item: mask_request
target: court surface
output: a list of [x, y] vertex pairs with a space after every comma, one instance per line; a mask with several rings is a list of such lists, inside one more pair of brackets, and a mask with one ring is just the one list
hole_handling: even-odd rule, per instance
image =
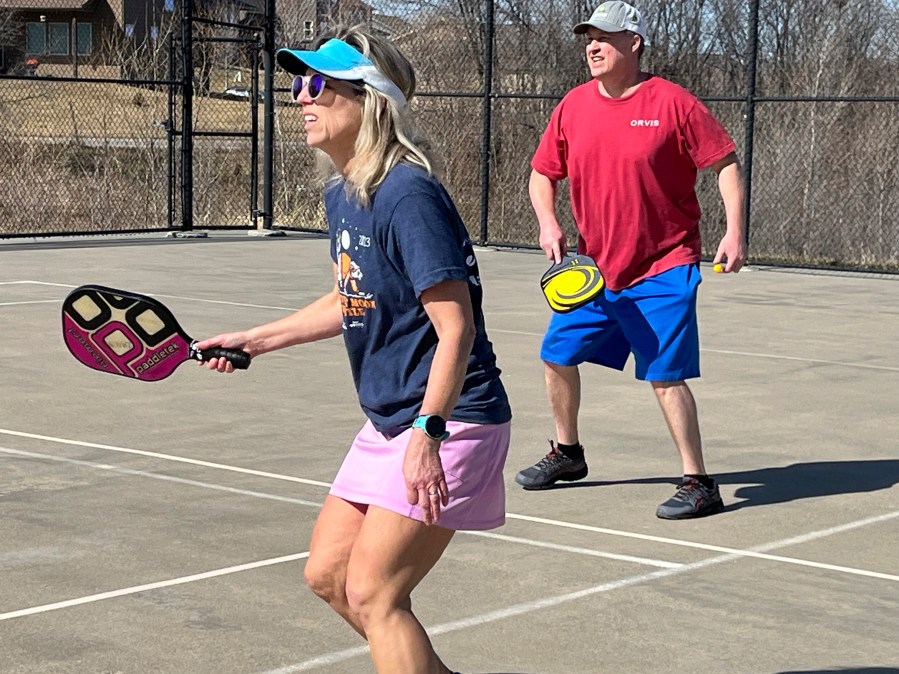
[[[487, 321], [513, 407], [513, 441], [506, 469], [508, 524], [493, 532], [459, 535], [412, 599], [442, 658], [457, 671], [481, 674], [899, 672], [899, 279], [758, 269], [725, 276], [705, 271], [700, 300], [703, 378], [691, 384], [700, 412], [707, 463], [721, 484], [727, 511], [699, 521], [669, 522], [654, 517], [655, 506], [672, 495], [681, 467], [650, 388], [626, 372], [584, 368], [581, 434], [591, 471], [584, 481], [544, 492], [523, 492], [513, 475], [546, 452], [553, 432], [537, 350], [549, 313], [537, 283], [547, 263], [541, 253], [479, 248]], [[302, 573], [313, 520], [349, 443], [363, 422], [340, 339], [259, 357], [248, 371], [225, 377], [186, 363], [170, 379], [150, 384], [90, 371], [69, 356], [60, 334], [60, 301], [76, 285], [95, 283], [157, 295], [195, 338], [252, 326], [281, 316], [324, 293], [332, 284], [327, 240], [309, 235], [270, 238], [223, 234], [194, 240], [156, 238], [0, 243], [0, 659], [1, 674], [74, 672], [104, 674], [269, 674], [308, 671], [356, 674], [372, 671], [364, 642], [304, 586]]]

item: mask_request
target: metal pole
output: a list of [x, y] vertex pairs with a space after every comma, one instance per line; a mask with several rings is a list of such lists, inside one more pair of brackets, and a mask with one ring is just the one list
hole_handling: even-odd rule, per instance
[[266, 7], [263, 56], [265, 97], [264, 102], [263, 172], [263, 229], [271, 230], [273, 222], [273, 174], [274, 158], [273, 154], [275, 113], [274, 104], [274, 65], [275, 43], [276, 13], [276, 0], [266, 0]]
[[175, 124], [175, 102], [174, 98], [176, 85], [172, 84], [176, 78], [175, 59], [175, 36], [173, 32], [168, 35], [168, 79], [170, 83], [167, 87], [167, 117], [166, 121], [167, 143], [168, 187], [167, 210], [169, 228], [173, 228], [174, 214], [175, 168], [174, 142]]
[[259, 116], [258, 112], [259, 84], [259, 49], [258, 34], [252, 60], [251, 95], [251, 128], [252, 132], [250, 153], [251, 157], [250, 177], [251, 201], [251, 216], [254, 226], [257, 226], [258, 206], [258, 164], [259, 154], [258, 150], [259, 140]]
[[78, 55], [77, 26], [77, 18], [73, 17], [71, 22], [72, 44], [73, 70], [73, 77], [78, 78]]
[[193, 148], [193, 77], [194, 73], [193, 56], [192, 22], [193, 10], [193, 0], [181, 0], [181, 26], [182, 36], [181, 53], [183, 70], [182, 75], [182, 150], [181, 154], [182, 164], [181, 186], [182, 190], [182, 218], [181, 229], [185, 231], [193, 230], [193, 175], [192, 170]]
[[747, 251], [749, 249], [751, 209], [753, 153], [754, 128], [757, 68], [759, 0], [751, 0], [749, 10], [748, 47], [746, 70], [746, 103], [745, 114], [744, 165], [745, 187], [744, 222]]
[[485, 244], [489, 238], [488, 225], [490, 182], [490, 164], [492, 117], [493, 47], [495, 33], [494, 16], [494, 0], [487, 0], [486, 5], [484, 64], [484, 79], [482, 113], [481, 182], [480, 245]]

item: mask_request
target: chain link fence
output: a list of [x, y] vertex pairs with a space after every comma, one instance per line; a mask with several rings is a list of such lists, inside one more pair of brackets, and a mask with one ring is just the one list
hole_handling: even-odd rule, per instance
[[756, 112], [756, 137], [753, 179], [751, 257], [777, 263], [899, 271], [899, 99], [882, 101], [861, 100], [823, 101], [761, 101]]
[[[152, 44], [143, 45], [142, 60], [129, 50], [118, 60], [119, 78], [77, 80], [42, 65], [34, 76], [12, 67], [0, 83], [0, 236], [182, 229], [188, 208], [195, 228], [253, 228], [264, 214], [277, 229], [325, 231], [320, 158], [305, 145], [301, 111], [290, 102], [288, 74], [273, 73], [272, 185], [265, 185], [260, 143], [264, 140], [265, 108], [260, 79], [265, 54], [260, 2], [202, 4], [191, 28], [192, 78], [183, 76], [183, 39], [177, 6]], [[649, 0], [639, 5], [648, 18], [653, 42], [642, 59], [645, 69], [678, 82], [699, 95], [733, 135], [751, 181], [749, 233], [752, 262], [899, 272], [899, 99], [895, 78], [899, 57], [895, 49], [870, 50], [866, 44], [891, 44], [889, 36], [899, 33], [899, 9], [890, 1], [845, 0], [837, 17], [820, 0], [798, 0], [789, 17], [775, 0], [760, 3], [757, 58], [751, 50], [752, 3], [729, 0], [669, 2]], [[278, 0], [276, 44], [306, 49], [324, 26], [360, 22], [391, 37], [416, 66], [419, 94], [411, 105], [419, 126], [439, 160], [440, 172], [475, 240], [495, 245], [536, 246], [536, 223], [527, 194], [529, 162], [552, 111], [564, 93], [588, 77], [582, 43], [571, 34], [571, 26], [591, 14], [593, 2], [442, 0], [389, 1], [370, 4], [337, 0]], [[698, 180], [705, 254], [713, 255], [726, 226], [715, 174], [705, 171]], [[575, 234], [563, 183], [558, 212], [573, 241]], [[270, 188], [271, 213], [260, 211], [259, 193]], [[189, 130], [190, 175], [185, 176], [185, 129]], [[182, 118], [188, 81], [192, 100], [189, 119]], [[843, 68], [829, 66], [839, 54]]]
[[98, 232], [165, 227], [168, 220], [168, 141], [165, 129], [153, 122], [167, 118], [167, 97], [165, 92], [107, 82], [71, 82], [48, 79], [0, 81], [0, 233], [36, 235], [52, 232]]

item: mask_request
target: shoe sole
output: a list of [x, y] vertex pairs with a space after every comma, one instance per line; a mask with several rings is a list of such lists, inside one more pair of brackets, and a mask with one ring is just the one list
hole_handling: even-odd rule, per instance
[[588, 469], [585, 465], [583, 469], [576, 471], [563, 474], [547, 482], [540, 485], [531, 485], [529, 486], [523, 485], [516, 479], [516, 483], [523, 487], [524, 490], [533, 491], [543, 490], [551, 488], [555, 483], [560, 481], [569, 482], [580, 480], [584, 478], [588, 475]]
[[656, 516], [661, 519], [670, 520], [696, 519], [720, 513], [724, 510], [723, 500], [718, 502], [703, 510], [695, 513], [687, 513], [671, 515], [661, 514], [657, 511]]

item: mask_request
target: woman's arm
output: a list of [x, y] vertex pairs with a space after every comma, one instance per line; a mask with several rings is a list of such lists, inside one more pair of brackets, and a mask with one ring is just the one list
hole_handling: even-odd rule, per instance
[[438, 336], [438, 343], [432, 363], [420, 414], [437, 414], [447, 419], [455, 406], [461, 391], [467, 368], [468, 359], [474, 343], [475, 329], [469, 289], [466, 281], [446, 281], [422, 292], [421, 300]]
[[[431, 367], [420, 414], [436, 414], [447, 420], [455, 406], [462, 388], [475, 336], [473, 313], [467, 281], [452, 281], [440, 283], [422, 293], [421, 300], [438, 336], [438, 343]], [[439, 455], [440, 441], [431, 438], [419, 428], [412, 431], [404, 463], [404, 472], [407, 488], [407, 500], [413, 504], [417, 503], [422, 507], [425, 524], [436, 523], [439, 519], [440, 504], [446, 505], [448, 501], [448, 489]]]

